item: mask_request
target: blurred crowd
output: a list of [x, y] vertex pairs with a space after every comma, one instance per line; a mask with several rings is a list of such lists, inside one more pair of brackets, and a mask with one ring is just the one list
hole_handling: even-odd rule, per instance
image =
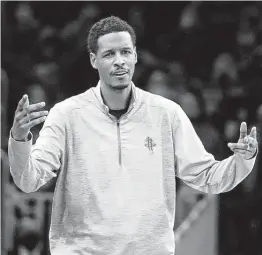
[[[14, 238], [8, 254], [19, 254], [19, 248], [34, 251], [35, 247], [24, 237], [31, 234], [31, 238], [44, 238], [37, 235], [37, 227], [32, 227], [36, 216], [30, 212], [37, 202], [33, 199], [25, 206], [19, 196], [20, 192], [13, 183], [8, 171], [7, 142], [17, 104], [23, 94], [28, 93], [30, 103], [46, 101], [48, 111], [55, 103], [73, 95], [80, 93], [97, 84], [98, 76], [95, 70], [90, 65], [86, 42], [88, 32], [94, 22], [109, 15], [116, 15], [126, 20], [134, 27], [137, 34], [137, 43], [138, 61], [133, 81], [138, 87], [163, 96], [180, 104], [191, 120], [206, 149], [219, 160], [231, 155], [226, 145], [230, 141], [238, 141], [240, 121], [247, 121], [248, 127], [257, 126], [259, 145], [261, 142], [260, 135], [262, 131], [262, 2], [77, 2], [44, 2], [39, 1], [21, 2], [1, 2], [1, 7], [2, 20], [1, 25], [2, 49], [1, 72], [1, 114], [2, 144], [1, 148], [2, 184], [5, 200], [17, 201], [6, 214], [14, 215], [13, 226], [16, 238], [11, 235], [5, 238]], [[261, 255], [262, 225], [262, 162], [260, 154], [251, 175], [233, 191], [220, 195], [219, 218], [219, 255]], [[182, 220], [199, 198], [199, 194], [178, 181], [178, 198], [189, 206], [178, 217], [178, 222]], [[38, 191], [53, 193], [55, 180]], [[42, 125], [32, 129], [35, 141]], [[46, 222], [51, 212], [48, 205], [40, 208], [47, 211]], [[48, 254], [46, 248], [41, 250], [41, 254]], [[46, 238], [48, 229], [44, 229]]]

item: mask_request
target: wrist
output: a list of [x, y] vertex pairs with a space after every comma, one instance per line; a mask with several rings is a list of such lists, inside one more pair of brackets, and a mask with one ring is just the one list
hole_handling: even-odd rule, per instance
[[256, 150], [254, 154], [253, 153], [252, 157], [251, 157], [246, 160], [250, 160], [256, 157], [258, 152], [258, 148], [256, 148]]
[[28, 142], [26, 141], [30, 140], [30, 135], [29, 137], [30, 132], [25, 138], [18, 138], [13, 135], [12, 130], [11, 131], [11, 136], [15, 141], [22, 142]]

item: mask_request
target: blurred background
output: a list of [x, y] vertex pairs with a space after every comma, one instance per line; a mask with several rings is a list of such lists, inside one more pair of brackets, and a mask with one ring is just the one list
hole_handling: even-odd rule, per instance
[[[98, 76], [95, 70], [90, 65], [86, 42], [88, 31], [94, 22], [109, 15], [115, 15], [128, 21], [136, 30], [137, 40], [138, 61], [133, 81], [138, 87], [163, 96], [180, 104], [191, 120], [206, 149], [219, 160], [232, 154], [226, 146], [229, 141], [238, 141], [240, 121], [246, 121], [250, 130], [253, 125], [257, 126], [259, 145], [261, 147], [262, 117], [262, 2], [96, 2], [50, 2], [46, 1], [14, 2], [1, 1], [1, 142], [2, 236], [2, 254], [15, 255], [49, 255], [48, 233], [55, 179], [33, 194], [22, 193], [15, 185], [9, 173], [9, 165], [7, 155], [7, 142], [17, 104], [23, 94], [28, 93], [30, 103], [45, 101], [47, 111], [56, 103], [66, 98], [82, 92], [97, 84]], [[260, 152], [253, 170], [249, 177], [232, 191], [218, 196], [209, 196], [193, 190], [178, 180], [177, 213], [174, 229], [177, 239], [177, 254], [182, 255], [262, 255], [262, 161]], [[32, 130], [35, 142], [42, 125], [39, 125]]]

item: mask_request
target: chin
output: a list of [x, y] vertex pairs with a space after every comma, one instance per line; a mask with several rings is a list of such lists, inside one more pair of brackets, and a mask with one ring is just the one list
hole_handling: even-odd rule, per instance
[[112, 87], [116, 90], [123, 90], [129, 87], [129, 84], [120, 84]]
[[125, 82], [121, 83], [121, 82], [116, 84], [116, 83], [111, 84], [110, 87], [115, 90], [119, 90], [120, 91], [128, 88], [131, 84], [130, 80], [129, 82]]

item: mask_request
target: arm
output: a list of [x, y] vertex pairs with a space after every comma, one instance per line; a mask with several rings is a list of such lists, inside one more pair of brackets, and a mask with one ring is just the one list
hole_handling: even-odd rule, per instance
[[184, 181], [188, 185], [203, 192], [216, 194], [229, 191], [235, 187], [243, 180], [247, 177], [252, 170], [255, 162], [256, 156], [250, 159], [246, 159], [242, 154], [237, 153], [221, 161], [215, 160], [212, 154], [208, 153], [197, 135], [189, 119], [181, 108], [179, 106], [177, 111], [178, 123], [174, 132], [174, 136], [176, 164], [176, 175]]
[[32, 133], [30, 140], [22, 142], [14, 140], [10, 131], [9, 144], [8, 148], [9, 152], [10, 171], [16, 185], [22, 190], [27, 193], [36, 191], [43, 185], [48, 182], [52, 178], [57, 176], [53, 171], [58, 170], [61, 166], [61, 160], [64, 153], [64, 145], [65, 141], [64, 134], [64, 122], [62, 114], [54, 107], [50, 112], [47, 118], [36, 142], [35, 145], [32, 145]]

